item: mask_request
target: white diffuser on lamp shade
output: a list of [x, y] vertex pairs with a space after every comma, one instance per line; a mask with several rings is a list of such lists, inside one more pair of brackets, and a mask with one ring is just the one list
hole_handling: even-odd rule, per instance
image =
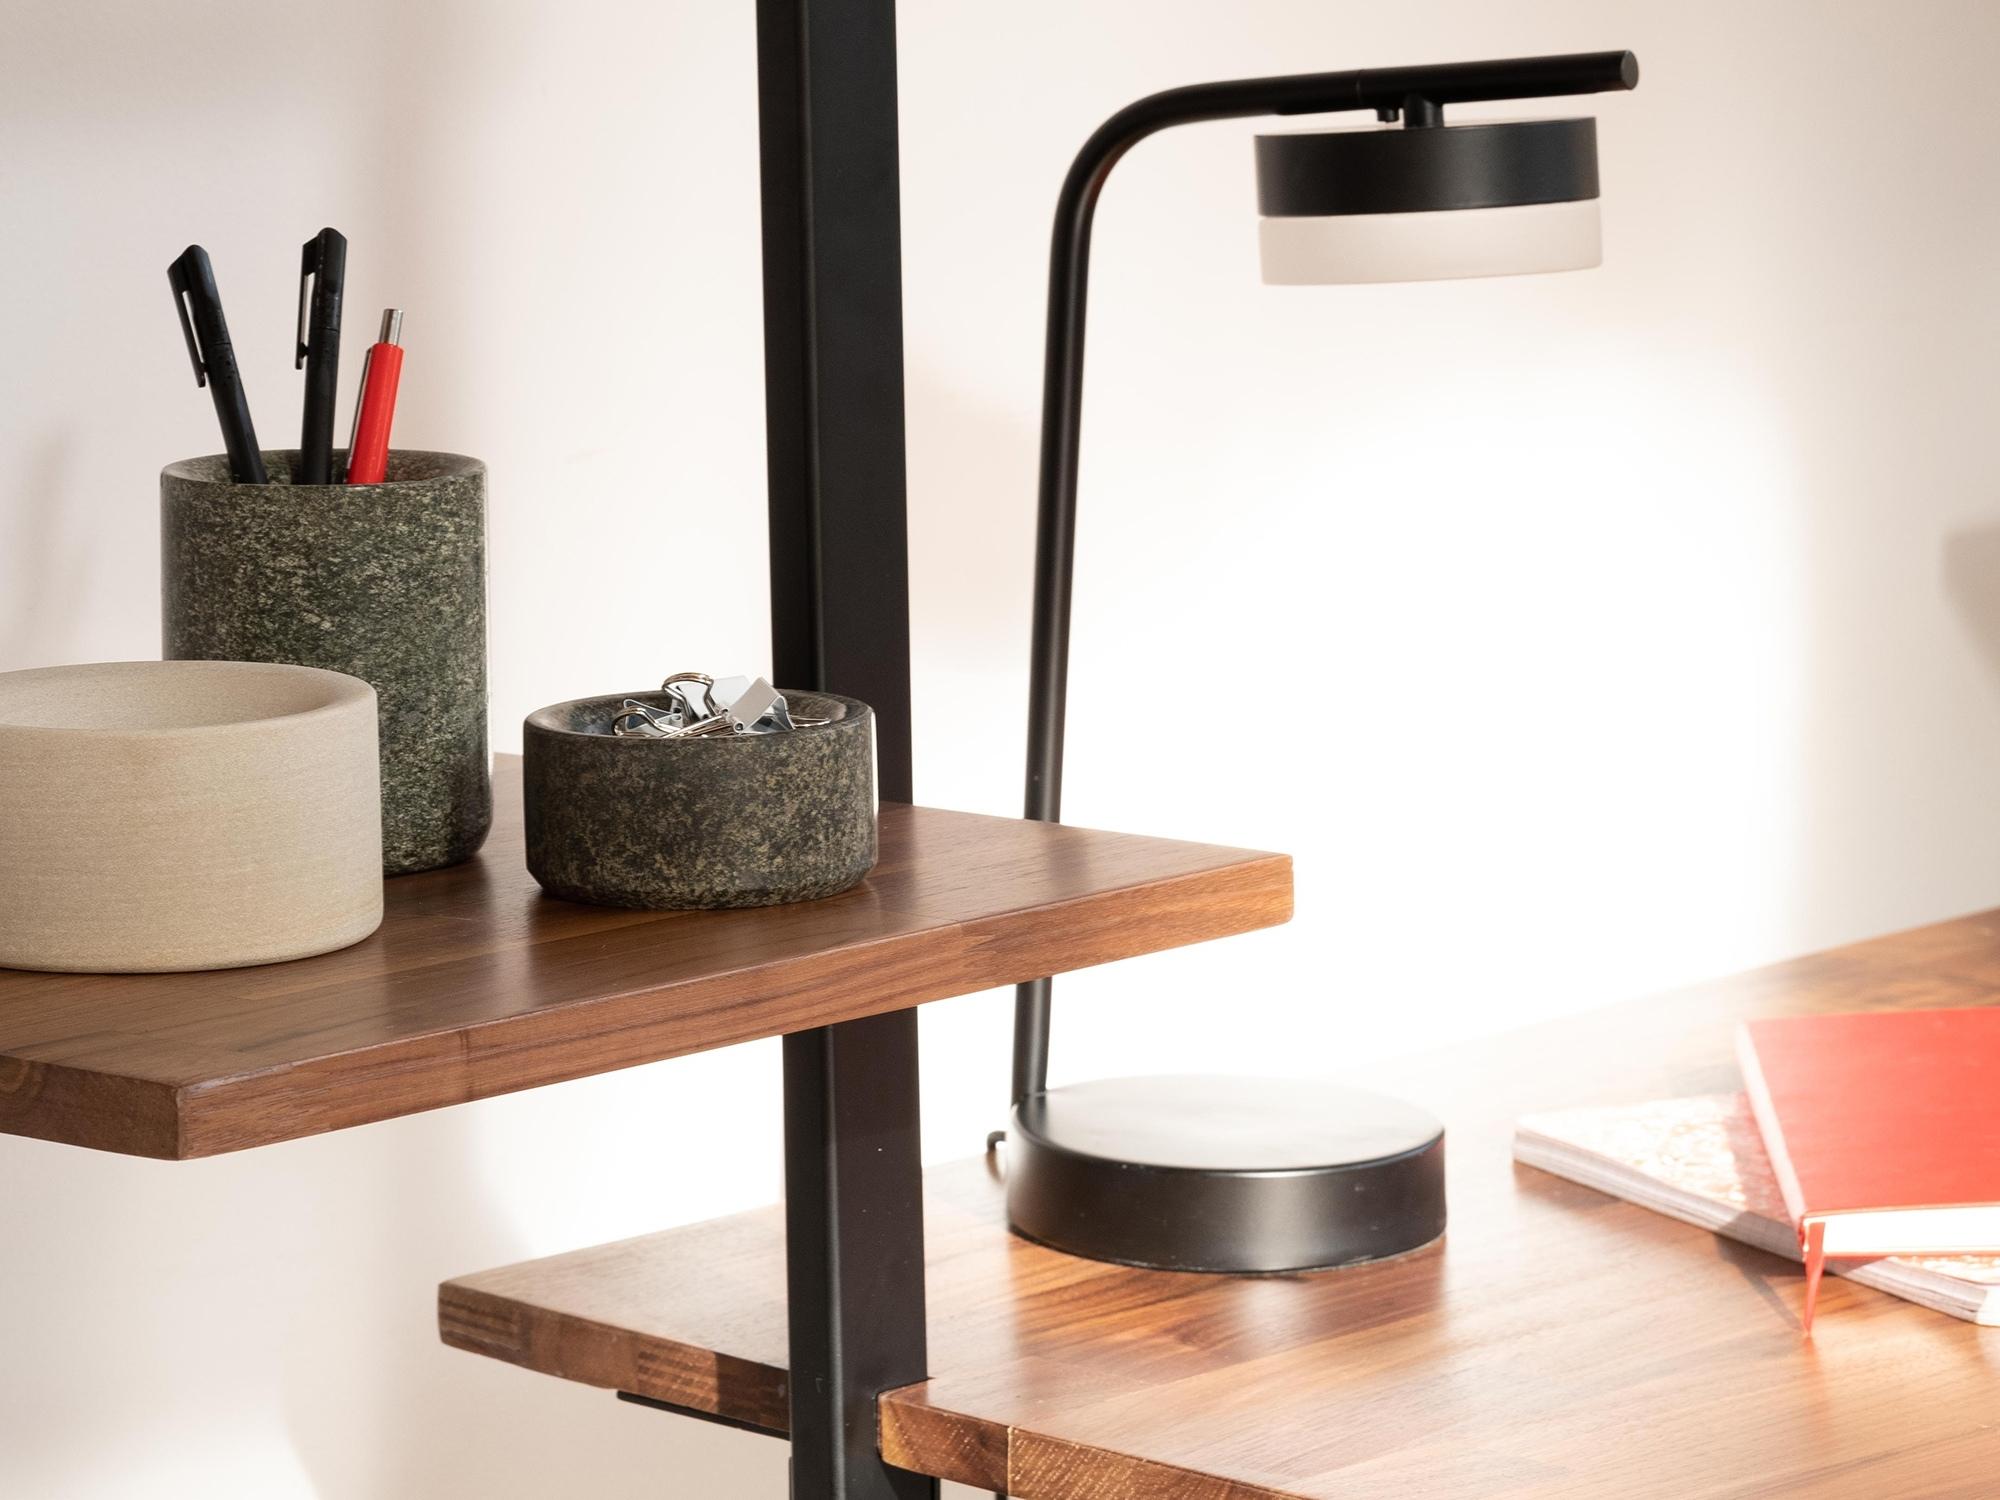
[[1262, 280], [1269, 285], [1358, 284], [1485, 277], [1589, 269], [1602, 264], [1599, 201], [1591, 200], [1472, 210], [1350, 216], [1264, 218], [1259, 225]]

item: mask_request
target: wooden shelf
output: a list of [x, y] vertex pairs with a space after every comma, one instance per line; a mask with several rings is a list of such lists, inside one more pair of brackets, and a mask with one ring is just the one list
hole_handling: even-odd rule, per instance
[[828, 900], [752, 911], [654, 914], [579, 905], [544, 898], [523, 865], [518, 759], [502, 756], [496, 775], [496, 827], [483, 855], [465, 866], [389, 881], [385, 924], [363, 944], [311, 960], [224, 972], [142, 976], [57, 975], [0, 970], [0, 1131], [141, 1156], [187, 1158], [252, 1147], [904, 1007], [1280, 923], [1292, 912], [1288, 857], [891, 804], [881, 810], [881, 864], [860, 887]]
[[[1369, 1079], [1439, 1107], [1450, 1129], [1452, 1224], [1447, 1243], [1397, 1261], [1313, 1276], [1226, 1278], [1140, 1271], [1080, 1261], [1011, 1237], [1002, 1224], [1000, 1188], [980, 1161], [928, 1173], [930, 1380], [881, 1398], [881, 1450], [891, 1463], [1030, 1500], [1142, 1495], [1178, 1500], [1377, 1500], [1381, 1495], [1492, 1500], [1680, 1500], [1688, 1495], [1860, 1497], [1987, 1494], [2000, 1467], [1992, 1372], [2000, 1336], [1837, 1279], [1826, 1286], [1813, 1343], [1800, 1339], [1798, 1266], [1510, 1162], [1511, 1120], [1527, 1110], [1736, 1088], [1730, 1026], [1742, 1015], [1869, 1007], [1991, 1003], [2000, 984], [2000, 913], [1930, 928], [1447, 1052]], [[440, 1323], [445, 1342], [529, 1368], [782, 1432], [787, 1422], [782, 1218], [772, 1209], [461, 1279], [441, 1288]]]

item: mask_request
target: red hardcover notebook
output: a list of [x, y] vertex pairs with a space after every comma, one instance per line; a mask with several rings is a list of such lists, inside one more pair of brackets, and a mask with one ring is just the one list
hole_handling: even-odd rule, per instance
[[1807, 1264], [1807, 1330], [1825, 1257], [2000, 1253], [2000, 1008], [1840, 1014], [1757, 1020], [1740, 1027], [1738, 1049], [1748, 1096]]

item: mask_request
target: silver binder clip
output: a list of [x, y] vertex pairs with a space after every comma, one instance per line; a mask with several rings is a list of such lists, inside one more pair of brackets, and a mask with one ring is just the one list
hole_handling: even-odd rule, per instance
[[679, 716], [628, 697], [622, 702], [621, 711], [612, 719], [611, 732], [616, 736], [640, 736], [658, 738], [668, 737], [681, 731]]
[[[767, 680], [758, 677], [742, 693], [734, 697], [723, 709], [738, 733], [772, 732], [781, 727], [774, 722], [770, 730], [762, 730], [762, 722], [775, 706], [782, 714], [785, 702]], [[789, 727], [789, 717], [783, 727]]]
[[697, 672], [677, 672], [662, 680], [661, 688], [677, 705], [682, 727], [690, 726], [701, 720], [715, 716], [720, 710], [715, 694], [716, 680], [706, 674]]
[[762, 678], [752, 679], [736, 677], [717, 680], [713, 687], [712, 698], [722, 711], [728, 713], [741, 732], [760, 733], [782, 732], [825, 724], [829, 719], [800, 717], [791, 714], [786, 698]]

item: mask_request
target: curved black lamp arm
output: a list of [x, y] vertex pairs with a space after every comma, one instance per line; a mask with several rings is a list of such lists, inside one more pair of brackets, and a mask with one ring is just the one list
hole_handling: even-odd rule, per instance
[[[1410, 125], [1434, 125], [1444, 104], [1593, 93], [1633, 88], [1637, 81], [1637, 61], [1629, 51], [1260, 78], [1189, 86], [1147, 96], [1112, 115], [1084, 144], [1065, 179], [1056, 210], [1050, 261], [1036, 547], [1025, 817], [1059, 822], [1090, 234], [1096, 201], [1114, 165], [1140, 140], [1167, 127], [1224, 118], [1372, 110], [1387, 121], [1407, 110]], [[1046, 1086], [1051, 980], [1043, 977], [1017, 987], [1012, 1095], [1016, 1103]]]

